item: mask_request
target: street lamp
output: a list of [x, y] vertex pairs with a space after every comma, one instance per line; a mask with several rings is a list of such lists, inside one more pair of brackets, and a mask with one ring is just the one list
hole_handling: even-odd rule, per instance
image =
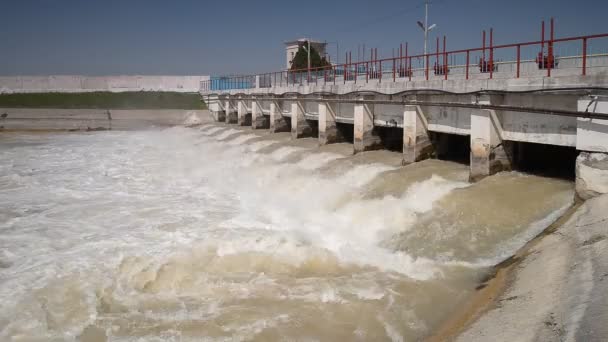
[[432, 24], [429, 28], [428, 23], [428, 6], [430, 2], [430, 0], [425, 0], [425, 16], [424, 23], [417, 21], [418, 26], [423, 30], [424, 34], [424, 53], [425, 57], [423, 60], [423, 66], [426, 67], [427, 44], [428, 44], [428, 32], [429, 32], [436, 27], [436, 24]]

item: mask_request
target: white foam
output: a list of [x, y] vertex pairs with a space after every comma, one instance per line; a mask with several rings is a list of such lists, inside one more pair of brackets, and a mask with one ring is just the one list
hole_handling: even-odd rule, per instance
[[331, 161], [343, 157], [342, 155], [334, 153], [323, 152], [321, 153], [312, 153], [308, 155], [298, 162], [296, 165], [301, 168], [308, 170], [312, 170], [317, 169], [325, 165]]
[[221, 141], [221, 140], [225, 140], [228, 137], [236, 133], [237, 133], [241, 132], [237, 130], [232, 128], [230, 128], [224, 131], [220, 134], [215, 137], [215, 139]]
[[288, 146], [284, 146], [276, 150], [271, 153], [271, 158], [272, 158], [277, 161], [281, 161], [285, 159], [290, 155], [296, 152], [304, 150], [304, 148]]
[[219, 127], [213, 124], [206, 124], [201, 126], [197, 129], [202, 132], [203, 132], [208, 130], [214, 127]]
[[217, 127], [213, 127], [204, 131], [203, 130], [203, 134], [207, 135], [211, 135], [219, 131], [225, 130], [226, 129], [225, 127], [221, 127], [215, 126]]
[[356, 166], [337, 178], [337, 181], [343, 184], [355, 187], [360, 187], [368, 183], [380, 174], [380, 173], [396, 169], [395, 168], [384, 164], [374, 163], [372, 164], [365, 164]]
[[228, 144], [233, 146], [238, 145], [244, 144], [244, 143], [253, 139], [258, 138], [258, 136], [253, 134], [243, 134], [245, 135], [241, 135], [230, 141]]
[[420, 182], [414, 183], [407, 191], [405, 195], [409, 200], [409, 207], [416, 212], [421, 213], [431, 210], [435, 202], [446, 195], [453, 190], [458, 188], [462, 188], [470, 186], [470, 183], [449, 181], [437, 175], [433, 175], [430, 179]]
[[256, 152], [263, 148], [270, 146], [279, 142], [274, 141], [258, 141], [248, 145], [248, 149], [251, 151]]
[[196, 112], [188, 111], [184, 116], [183, 120], [183, 124], [186, 125], [196, 125], [200, 124], [204, 122], [203, 120]]

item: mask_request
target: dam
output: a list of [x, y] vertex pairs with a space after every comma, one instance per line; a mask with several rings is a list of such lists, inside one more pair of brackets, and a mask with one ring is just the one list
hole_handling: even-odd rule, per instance
[[[321, 68], [219, 78], [201, 82], [201, 94], [217, 121], [250, 126], [254, 129], [269, 128], [271, 132], [291, 131], [293, 138], [316, 136], [320, 145], [347, 140], [352, 143], [354, 153], [381, 148], [402, 151], [404, 165], [434, 156], [470, 161], [470, 179], [477, 180], [502, 170], [543, 168], [550, 169], [569, 164], [573, 171], [577, 152], [608, 153], [608, 136], [605, 128], [608, 111], [608, 55], [601, 53], [589, 54], [588, 43], [601, 44], [608, 38], [605, 34], [578, 37], [554, 38], [552, 20], [550, 38], [545, 41], [543, 24], [543, 40], [493, 46], [491, 38], [489, 47], [452, 51], [440, 50], [438, 37], [436, 52], [431, 54], [368, 60]], [[522, 50], [540, 50], [534, 59], [523, 58]], [[556, 51], [566, 51], [573, 46], [582, 46], [574, 54], [558, 56]]]

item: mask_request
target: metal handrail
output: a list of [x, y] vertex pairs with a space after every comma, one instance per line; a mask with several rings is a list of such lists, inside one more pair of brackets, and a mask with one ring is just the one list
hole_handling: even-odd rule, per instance
[[[581, 75], [586, 75], [587, 69], [587, 58], [604, 54], [587, 54], [587, 48], [590, 40], [604, 38], [608, 38], [608, 33], [582, 36], [569, 37], [498, 45], [493, 45], [475, 48], [446, 51], [423, 54], [385, 58], [378, 58], [362, 61], [329, 66], [262, 73], [235, 77], [239, 79], [253, 79], [254, 85], [250, 88], [255, 88], [256, 79], [264, 81], [264, 85], [277, 86], [285, 86], [315, 83], [321, 82], [335, 84], [337, 76], [342, 76], [341, 82], [346, 83], [352, 81], [357, 82], [359, 77], [365, 75], [365, 83], [374, 78], [383, 83], [385, 77], [394, 81], [398, 78], [407, 78], [411, 80], [413, 72], [421, 70], [428, 81], [430, 72], [435, 68], [443, 71], [440, 75], [448, 80], [449, 69], [465, 66], [466, 70], [466, 78], [469, 79], [470, 72], [469, 67], [476, 64], [470, 61], [471, 53], [489, 51], [492, 66], [489, 71], [489, 78], [493, 77], [494, 65], [515, 63], [517, 67], [516, 78], [521, 77], [520, 64], [531, 60], [521, 60], [521, 47], [539, 45], [543, 48], [545, 44], [553, 48], [553, 44], [566, 42], [581, 41], [582, 45], [582, 54], [574, 56], [555, 56], [551, 50], [551, 59], [582, 58]], [[517, 48], [517, 59], [508, 62], [495, 60], [493, 56], [495, 50]], [[466, 54], [466, 63], [448, 65], [449, 55]], [[412, 68], [412, 60], [425, 61], [425, 66], [421, 68]], [[547, 76], [551, 78], [551, 70], [557, 66], [545, 65], [541, 60], [540, 65], [547, 70]], [[201, 82], [201, 89], [211, 90], [212, 80]], [[431, 58], [435, 59], [435, 67], [430, 67]], [[391, 78], [384, 75], [391, 73]], [[383, 66], [387, 67], [383, 73]], [[541, 53], [545, 54], [542, 48]], [[438, 63], [442, 59], [442, 64]], [[230, 80], [230, 76], [225, 77]]]

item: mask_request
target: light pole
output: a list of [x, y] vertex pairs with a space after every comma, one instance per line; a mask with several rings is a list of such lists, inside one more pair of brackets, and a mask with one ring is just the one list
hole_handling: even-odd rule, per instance
[[308, 68], [310, 74], [311, 64], [311, 54], [310, 43], [310, 39], [307, 40], [308, 46], [307, 50], [308, 56]]
[[[334, 63], [337, 65], [339, 64], [339, 45], [338, 41], [330, 41], [332, 42], [325, 41], [325, 44], [336, 44], [336, 59]], [[327, 51], [326, 54], [328, 54]]]
[[421, 21], [417, 21], [418, 26], [423, 30], [424, 34], [424, 52], [425, 58], [423, 58], [423, 67], [427, 67], [426, 66], [427, 44], [428, 44], [428, 32], [429, 32], [436, 27], [436, 24], [432, 24], [429, 28], [428, 23], [428, 6], [430, 2], [430, 0], [425, 0], [425, 14], [424, 25]]

